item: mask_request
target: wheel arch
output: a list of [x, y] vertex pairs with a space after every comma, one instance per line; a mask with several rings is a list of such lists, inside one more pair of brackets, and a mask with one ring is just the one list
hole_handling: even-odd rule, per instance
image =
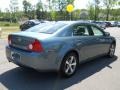
[[114, 39], [111, 44], [114, 44], [116, 47], [116, 41]]
[[61, 65], [66, 55], [68, 55], [70, 53], [75, 53], [77, 57], [78, 61], [78, 65], [79, 63], [79, 54], [77, 50], [72, 49], [68, 51], [67, 51], [61, 59], [60, 62], [58, 69], [62, 68], [61, 67]]
[[65, 56], [70, 53], [75, 53], [77, 57], [77, 58], [79, 62], [79, 54], [77, 50], [70, 50], [67, 52], [66, 53], [63, 58], [63, 60]]

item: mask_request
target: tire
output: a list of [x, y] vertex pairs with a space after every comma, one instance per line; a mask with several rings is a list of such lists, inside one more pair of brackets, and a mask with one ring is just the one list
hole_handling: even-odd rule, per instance
[[64, 77], [68, 77], [67, 78], [75, 74], [75, 73], [77, 69], [78, 65], [79, 61], [78, 63], [78, 58], [76, 54], [72, 52], [70, 53], [68, 53], [64, 58], [61, 64], [60, 70], [59, 74], [60, 72], [60, 76]]
[[110, 58], [114, 57], [115, 49], [115, 44], [111, 44], [111, 46], [110, 46], [108, 55]]

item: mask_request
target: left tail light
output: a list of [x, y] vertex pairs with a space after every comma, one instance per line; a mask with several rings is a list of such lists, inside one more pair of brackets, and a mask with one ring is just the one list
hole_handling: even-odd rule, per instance
[[42, 44], [40, 43], [41, 42], [35, 39], [33, 42], [28, 45], [28, 50], [35, 52], [42, 52], [43, 50]]
[[8, 38], [8, 43], [10, 46], [11, 42], [11, 35], [9, 35]]

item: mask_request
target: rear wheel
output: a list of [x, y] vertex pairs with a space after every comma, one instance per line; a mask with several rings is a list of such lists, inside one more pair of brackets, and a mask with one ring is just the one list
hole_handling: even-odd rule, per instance
[[78, 63], [78, 58], [76, 54], [74, 53], [70, 53], [66, 55], [63, 60], [61, 66], [60, 70], [60, 74], [65, 77], [69, 77], [73, 75], [73, 73], [74, 75], [77, 69]]
[[115, 44], [111, 44], [111, 47], [110, 45], [108, 56], [112, 58], [113, 56], [114, 58], [115, 48]]

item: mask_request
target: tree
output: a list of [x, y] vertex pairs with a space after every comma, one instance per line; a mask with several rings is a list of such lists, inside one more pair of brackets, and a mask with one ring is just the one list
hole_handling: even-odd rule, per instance
[[98, 18], [100, 11], [100, 6], [99, 8], [100, 1], [98, 0], [94, 0], [94, 19], [95, 21], [99, 19], [99, 16]]
[[100, 6], [100, 1], [99, 0], [95, 0], [92, 2], [88, 2], [88, 10], [89, 18], [92, 20], [96, 20], [94, 21], [99, 20]]
[[2, 12], [0, 8], [0, 18], [2, 16]]
[[[74, 0], [58, 0], [58, 8], [60, 15], [62, 15], [61, 19], [65, 19], [63, 20], [67, 19], [68, 21], [69, 17], [68, 19], [69, 15], [69, 14], [66, 10], [66, 6], [69, 4], [73, 4]], [[71, 13], [71, 17], [72, 19], [72, 15]]]
[[27, 2], [29, 1], [24, 0], [23, 3], [23, 7], [24, 15], [30, 19], [33, 18], [34, 13], [32, 13], [33, 9], [33, 5], [32, 7], [31, 3]]
[[119, 0], [103, 0], [104, 5], [106, 8], [106, 19], [108, 22], [109, 18], [110, 12], [113, 7], [115, 6], [118, 1]]
[[[14, 21], [17, 21], [17, 18], [16, 13], [17, 13], [19, 8], [18, 5], [18, 0], [10, 0], [10, 4], [9, 5], [11, 14], [10, 12], [10, 16], [11, 20], [9, 21], [13, 22], [13, 19], [11, 18], [14, 18]], [[8, 9], [8, 11], [9, 11], [9, 10]]]
[[51, 17], [52, 20], [54, 15], [54, 20], [59, 19], [57, 20], [61, 19], [59, 20], [65, 20], [68, 14], [66, 11], [66, 6], [69, 4], [73, 4], [74, 0], [46, 0], [48, 1], [48, 5]]
[[80, 18], [81, 10], [79, 9], [77, 9], [73, 11], [72, 16], [73, 14], [72, 18], [75, 20], [81, 19]]
[[37, 4], [36, 5], [36, 11], [37, 19], [42, 19], [43, 17], [43, 4], [41, 0], [39, 0]]
[[91, 20], [94, 20], [95, 16], [94, 17], [94, 12], [95, 12], [93, 4], [90, 2], [89, 2], [87, 7], [88, 7], [87, 11], [88, 10], [89, 19]]

